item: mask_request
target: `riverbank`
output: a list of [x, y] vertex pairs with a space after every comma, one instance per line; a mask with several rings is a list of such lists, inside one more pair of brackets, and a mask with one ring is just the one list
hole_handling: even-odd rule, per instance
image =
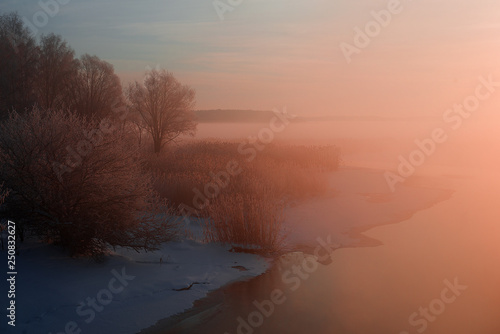
[[[18, 309], [15, 332], [36, 333], [59, 333], [71, 328], [94, 333], [136, 333], [145, 328], [141, 333], [165, 333], [174, 326], [180, 334], [202, 330], [198, 326], [229, 326], [225, 330], [230, 331], [240, 309], [234, 306], [246, 299], [264, 299], [270, 297], [268, 288], [282, 287], [284, 291], [288, 288], [281, 276], [281, 266], [271, 266], [269, 261], [254, 255], [228, 252], [228, 247], [203, 244], [192, 239], [166, 244], [158, 252], [138, 253], [119, 249], [104, 262], [99, 264], [67, 257], [51, 246], [35, 243], [23, 244], [18, 259], [19, 272], [17, 286]], [[365, 231], [374, 227], [399, 222], [449, 197], [452, 191], [441, 188], [431, 179], [411, 179], [395, 193], [390, 193], [380, 169], [342, 168], [329, 176], [330, 190], [324, 198], [312, 198], [287, 209], [284, 222], [290, 232], [288, 249], [297, 260], [313, 253], [317, 238], [331, 236], [331, 240], [340, 248], [364, 247], [382, 245], [380, 239], [365, 235]], [[195, 238], [202, 230], [195, 220], [189, 227], [191, 237]], [[412, 182], [425, 186], [414, 187]], [[324, 269], [320, 266], [319, 273]]]
[[[243, 280], [260, 275], [269, 268], [269, 261], [256, 255], [229, 252], [229, 247], [199, 242], [202, 231], [200, 224], [194, 219], [188, 226], [189, 238], [180, 241], [165, 243], [157, 252], [139, 252], [123, 249], [117, 249], [100, 263], [85, 259], [72, 258], [54, 246], [34, 241], [19, 243], [19, 254], [16, 258], [17, 277], [15, 298], [17, 309], [14, 327], [7, 324], [6, 317], [0, 324], [0, 332], [29, 334], [40, 333], [86, 333], [101, 334], [118, 333], [122, 334], [133, 333], [152, 325], [161, 318], [176, 314], [192, 307], [194, 301], [204, 297], [208, 293], [236, 280]], [[5, 279], [0, 282], [1, 291], [8, 291]], [[3, 250], [0, 254], [7, 264], [7, 251]], [[4, 310], [8, 307], [5, 302], [1, 306]]]
[[[291, 255], [297, 262], [311, 254], [316, 246], [318, 237], [326, 238], [328, 235], [338, 248], [369, 247], [381, 245], [381, 241], [365, 235], [364, 232], [377, 226], [397, 223], [411, 217], [417, 212], [428, 208], [449, 198], [453, 192], [447, 188], [438, 187], [434, 180], [427, 180], [426, 186], [418, 187], [414, 184], [423, 180], [409, 180], [408, 184], [401, 187], [395, 193], [391, 193], [380, 170], [361, 168], [343, 168], [329, 176], [330, 190], [324, 198], [312, 198], [286, 210], [285, 224], [290, 233], [287, 248], [290, 252], [295, 252]], [[238, 317], [252, 312], [252, 301], [268, 299], [270, 291], [277, 288], [286, 291], [288, 287], [282, 276], [282, 263], [278, 260], [266, 273], [245, 282], [236, 282], [209, 293], [207, 298], [195, 302], [193, 308], [183, 313], [160, 321], [154, 326], [142, 331], [141, 334], [194, 333], [203, 331], [213, 333], [235, 332]], [[289, 258], [290, 254], [282, 257]]]

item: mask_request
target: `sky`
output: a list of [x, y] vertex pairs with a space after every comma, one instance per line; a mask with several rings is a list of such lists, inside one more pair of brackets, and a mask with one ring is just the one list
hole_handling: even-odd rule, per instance
[[[245, 109], [266, 110], [287, 108], [289, 112], [302, 115], [440, 116], [448, 108], [473, 92], [480, 76], [492, 75], [500, 80], [500, 2], [493, 0], [273, 0], [126, 0], [60, 0], [54, 7], [55, 0], [0, 0], [0, 12], [16, 11], [37, 28], [35, 35], [54, 32], [63, 36], [79, 55], [86, 53], [94, 54], [113, 64], [124, 85], [134, 80], [141, 80], [146, 69], [155, 67], [169, 70], [182, 82], [197, 90], [197, 109]], [[371, 27], [368, 45], [355, 44], [356, 31], [365, 31]], [[356, 51], [347, 57], [340, 45], [356, 47]], [[379, 14], [382, 24], [375, 21], [373, 13], [389, 13], [389, 17]], [[228, 10], [218, 13], [214, 2]]]

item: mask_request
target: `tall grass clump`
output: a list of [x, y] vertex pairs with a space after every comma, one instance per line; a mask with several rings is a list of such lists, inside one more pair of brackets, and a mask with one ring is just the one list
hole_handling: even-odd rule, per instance
[[[251, 248], [259, 247], [263, 251], [268, 252], [279, 249], [283, 241], [283, 212], [286, 206], [308, 197], [320, 196], [328, 190], [328, 173], [338, 169], [340, 162], [340, 152], [336, 146], [309, 146], [303, 145], [269, 144], [251, 160], [238, 152], [239, 142], [202, 140], [204, 141], [191, 141], [169, 149], [159, 155], [147, 155], [146, 168], [152, 173], [154, 189], [177, 208], [190, 206], [197, 217], [206, 218], [205, 237], [206, 241], [243, 246]], [[226, 185], [220, 189], [220, 193], [216, 196], [211, 197], [204, 193], [205, 185], [214, 181], [212, 176], [225, 170], [229, 161], [235, 161], [241, 169], [241, 173], [234, 175]], [[200, 207], [193, 201], [196, 193], [205, 195], [208, 204]], [[178, 215], [185, 214], [179, 209]]]
[[209, 215], [204, 226], [204, 234], [207, 241], [233, 245], [248, 250], [253, 248], [264, 253], [272, 253], [278, 251], [281, 247], [283, 243], [284, 237], [283, 229], [284, 209], [283, 203], [269, 198], [265, 200], [254, 195], [246, 194], [239, 194], [233, 195], [223, 194], [220, 199], [212, 204], [208, 209]]

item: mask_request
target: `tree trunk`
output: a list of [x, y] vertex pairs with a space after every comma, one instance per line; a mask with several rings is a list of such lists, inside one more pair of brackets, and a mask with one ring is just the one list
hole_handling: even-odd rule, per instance
[[154, 149], [154, 153], [159, 154], [161, 150], [161, 139], [159, 138], [155, 138], [153, 139]]

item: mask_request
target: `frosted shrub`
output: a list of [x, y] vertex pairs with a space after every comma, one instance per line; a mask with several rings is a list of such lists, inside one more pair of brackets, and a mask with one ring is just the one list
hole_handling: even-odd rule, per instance
[[7, 121], [0, 125], [0, 176], [10, 193], [6, 201], [5, 210], [9, 217], [18, 221], [23, 226], [44, 239], [55, 242], [70, 250], [73, 255], [96, 255], [104, 253], [108, 246], [122, 246], [137, 249], [153, 249], [160, 242], [168, 240], [175, 236], [175, 223], [167, 206], [150, 191], [150, 179], [141, 171], [140, 158], [134, 140], [126, 133], [117, 130], [110, 124], [99, 134], [100, 124], [86, 121], [71, 113], [59, 111], [50, 112], [35, 109], [23, 116], [13, 112]]

